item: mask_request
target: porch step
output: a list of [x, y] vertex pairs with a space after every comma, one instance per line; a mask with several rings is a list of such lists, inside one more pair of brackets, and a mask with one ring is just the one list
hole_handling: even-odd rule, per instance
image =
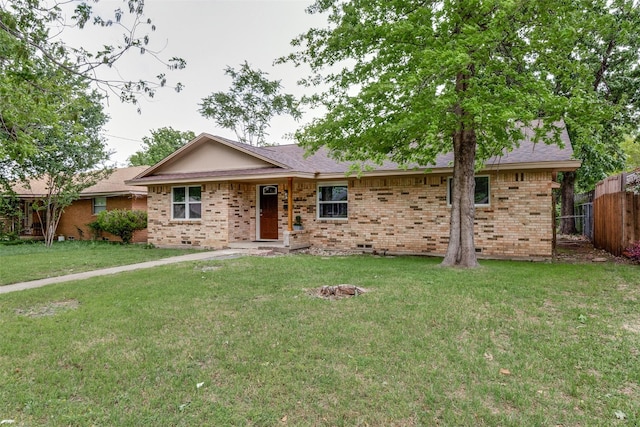
[[274, 252], [287, 253], [301, 249], [306, 248], [310, 246], [297, 246], [292, 248], [284, 246], [284, 242], [280, 241], [244, 241], [240, 242], [231, 242], [227, 244], [228, 248], [233, 249], [249, 249], [266, 250], [270, 250]]
[[284, 243], [281, 241], [243, 241], [239, 242], [230, 242], [227, 246], [232, 249], [265, 249], [284, 248]]

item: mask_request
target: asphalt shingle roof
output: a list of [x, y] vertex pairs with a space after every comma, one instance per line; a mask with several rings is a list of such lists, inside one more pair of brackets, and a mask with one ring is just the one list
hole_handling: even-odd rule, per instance
[[[338, 161], [331, 157], [329, 151], [323, 148], [305, 157], [305, 149], [295, 144], [281, 145], [262, 147], [255, 147], [225, 138], [206, 134], [202, 134], [189, 144], [199, 144], [216, 141], [273, 162], [274, 168], [264, 168], [243, 170], [198, 172], [155, 175], [154, 173], [162, 163], [151, 168], [130, 182], [142, 184], [160, 179], [165, 183], [173, 179], [180, 180], [213, 177], [217, 178], [245, 176], [249, 177], [264, 174], [282, 174], [283, 172], [318, 175], [345, 174], [349, 171], [352, 163]], [[555, 124], [561, 129], [559, 136], [563, 146], [534, 142], [534, 130], [530, 128], [524, 128], [525, 138], [515, 147], [509, 151], [504, 149], [501, 155], [492, 157], [484, 164], [488, 167], [495, 167], [525, 163], [534, 164], [550, 162], [565, 162], [574, 161], [572, 148], [566, 129], [562, 123]], [[423, 167], [416, 165], [409, 165], [409, 169], [447, 169], [453, 166], [453, 153], [437, 156], [434, 164]], [[380, 165], [372, 165], [373, 173], [380, 172], [404, 171], [406, 169], [395, 163], [388, 161]], [[174, 154], [179, 157], [180, 152]]]
[[[295, 171], [315, 173], [338, 173], [347, 172], [350, 166], [350, 162], [339, 162], [330, 157], [329, 153], [326, 149], [322, 148], [315, 153], [305, 158], [305, 150], [297, 145], [293, 144], [264, 147], [254, 147], [224, 138], [214, 137], [227, 143], [244, 149], [288, 166]], [[571, 144], [566, 128], [560, 123], [555, 124], [562, 129], [559, 137], [564, 146], [563, 148], [555, 144], [534, 143], [534, 131], [531, 127], [522, 129], [525, 137], [512, 151], [503, 150], [502, 155], [492, 157], [485, 163], [489, 166], [503, 164], [550, 162], [571, 160], [573, 155]], [[434, 168], [446, 168], [451, 167], [453, 160], [453, 153], [437, 156], [435, 163], [427, 167]], [[373, 170], [400, 170], [399, 164], [391, 162], [386, 162], [382, 165], [375, 165]]]
[[[88, 197], [95, 195], [122, 194], [135, 194], [146, 195], [147, 190], [138, 186], [125, 184], [126, 181], [131, 179], [148, 169], [148, 166], [137, 166], [135, 167], [123, 168], [115, 169], [109, 177], [86, 189], [81, 192], [81, 196]], [[30, 180], [30, 189], [20, 183], [12, 187], [18, 196], [26, 197], [39, 197], [47, 194], [46, 182], [44, 179]]]

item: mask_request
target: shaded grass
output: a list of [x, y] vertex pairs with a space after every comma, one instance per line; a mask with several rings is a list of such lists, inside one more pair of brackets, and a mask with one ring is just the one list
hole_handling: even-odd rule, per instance
[[0, 286], [20, 282], [58, 276], [109, 267], [147, 261], [194, 252], [194, 250], [152, 248], [145, 245], [125, 245], [95, 241], [68, 241], [66, 242], [55, 242], [51, 248], [46, 248], [42, 242], [27, 243], [19, 245], [0, 245]]
[[[405, 426], [420, 425], [635, 425], [639, 423], [640, 379], [640, 332], [632, 327], [640, 324], [638, 306], [640, 274], [635, 266], [542, 264], [486, 261], [477, 271], [442, 269], [436, 260], [416, 258], [333, 257], [292, 256], [189, 263], [93, 279], [4, 295], [0, 298], [0, 382], [0, 419], [15, 419], [17, 425], [389, 425]], [[309, 296], [308, 289], [347, 282], [371, 290], [358, 298], [329, 301]]]

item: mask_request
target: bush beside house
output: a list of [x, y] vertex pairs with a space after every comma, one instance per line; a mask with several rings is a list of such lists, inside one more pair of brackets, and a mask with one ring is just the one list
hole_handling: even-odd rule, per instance
[[116, 210], [104, 211], [99, 213], [95, 221], [87, 225], [99, 236], [103, 231], [119, 237], [125, 244], [131, 243], [135, 232], [147, 228], [147, 212], [139, 210], [126, 210], [114, 209]]

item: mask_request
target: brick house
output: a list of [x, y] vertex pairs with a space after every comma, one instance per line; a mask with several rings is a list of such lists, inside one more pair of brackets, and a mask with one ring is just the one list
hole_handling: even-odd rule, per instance
[[[81, 197], [65, 208], [55, 233], [69, 240], [89, 240], [94, 237], [87, 224], [95, 220], [98, 213], [104, 210], [120, 209], [131, 210], [147, 210], [147, 191], [143, 187], [127, 185], [125, 181], [134, 177], [149, 168], [146, 166], [133, 167], [116, 169], [109, 177], [86, 189], [81, 192]], [[22, 238], [38, 238], [42, 236], [42, 226], [38, 214], [31, 209], [32, 203], [46, 195], [47, 191], [44, 180], [32, 180], [29, 188], [19, 185], [13, 187], [20, 200], [21, 209], [23, 214], [19, 224], [15, 224], [15, 228], [19, 230]], [[147, 230], [140, 230], [135, 233], [132, 242], [143, 243], [147, 242]], [[120, 241], [119, 237], [103, 232], [103, 238], [113, 241]]]
[[[390, 162], [356, 176], [348, 175], [349, 164], [335, 161], [323, 150], [306, 157], [303, 149], [296, 145], [255, 147], [203, 133], [174, 153], [127, 183], [146, 186], [148, 190], [149, 242], [159, 246], [218, 248], [238, 246], [246, 242], [265, 241], [292, 249], [309, 246], [331, 249], [349, 249], [411, 254], [444, 254], [448, 241], [450, 213], [449, 195], [452, 173], [452, 154], [439, 156], [431, 168], [402, 169]], [[554, 214], [552, 189], [559, 187], [555, 180], [557, 172], [576, 170], [581, 163], [571, 158], [573, 153], [566, 129], [561, 134], [565, 147], [532, 143], [532, 130], [526, 130], [526, 139], [511, 151], [489, 160], [476, 177], [476, 209], [475, 242], [480, 255], [491, 257], [548, 257], [552, 254], [554, 235]], [[294, 230], [293, 221], [300, 216], [304, 230]]]

